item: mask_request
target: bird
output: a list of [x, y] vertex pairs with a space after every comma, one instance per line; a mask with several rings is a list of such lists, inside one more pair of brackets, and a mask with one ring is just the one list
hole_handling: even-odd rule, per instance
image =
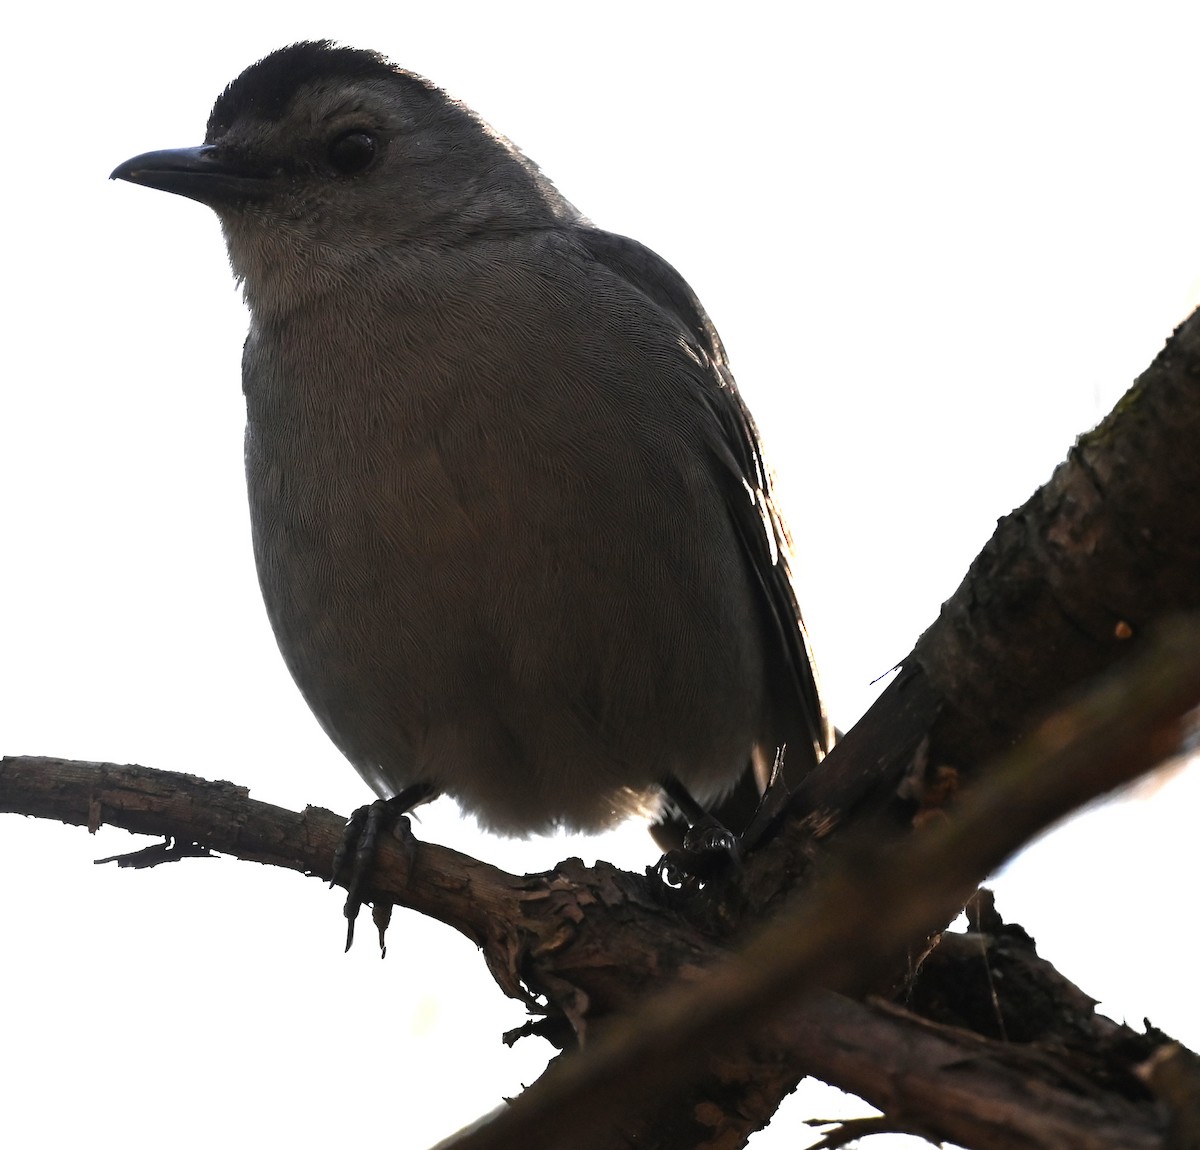
[[516, 146], [436, 85], [376, 53], [321, 40], [290, 44], [249, 65], [216, 99], [201, 146], [147, 152], [117, 166], [112, 178], [194, 199], [215, 211], [251, 318], [241, 366], [246, 408], [245, 461], [253, 547], [263, 600], [286, 666], [322, 728], [379, 798], [408, 807], [445, 793], [487, 830], [521, 837], [554, 829], [598, 831], [636, 813], [659, 819], [660, 842], [710, 816], [737, 833], [784, 747], [789, 772], [806, 772], [828, 751], [831, 733], [792, 579], [792, 549], [753, 418], [738, 391], [717, 331], [682, 275], [644, 244], [593, 226]]

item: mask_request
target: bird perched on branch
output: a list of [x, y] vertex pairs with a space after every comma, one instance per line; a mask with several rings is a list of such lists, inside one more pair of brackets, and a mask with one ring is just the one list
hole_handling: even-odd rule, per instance
[[745, 780], [763, 779], [781, 745], [794, 769], [812, 765], [827, 747], [828, 729], [788, 569], [789, 540], [774, 503], [753, 420], [739, 396], [717, 333], [684, 279], [646, 246], [592, 226], [513, 145], [433, 84], [371, 52], [308, 41], [278, 50], [241, 73], [216, 100], [202, 146], [142, 154], [116, 168], [113, 177], [198, 200], [216, 212], [252, 318], [243, 357], [247, 475], [254, 549], [264, 601], [286, 664], [323, 728], [377, 794], [406, 806], [445, 792], [489, 829], [517, 835], [563, 826], [591, 831], [639, 810], [700, 820]]

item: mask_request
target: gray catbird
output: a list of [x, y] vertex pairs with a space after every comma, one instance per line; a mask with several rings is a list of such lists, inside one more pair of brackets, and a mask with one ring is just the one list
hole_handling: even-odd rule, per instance
[[326, 732], [380, 797], [449, 794], [491, 830], [521, 834], [556, 826], [597, 829], [637, 810], [659, 810], [664, 792], [690, 819], [766, 769], [784, 743], [791, 768], [809, 767], [827, 748], [827, 725], [786, 562], [790, 543], [775, 507], [754, 424], [735, 387], [718, 334], [683, 278], [644, 245], [593, 227], [515, 147], [438, 88], [373, 53], [309, 41], [278, 50], [247, 69], [216, 99], [202, 147], [146, 153], [122, 164], [112, 177], [193, 198], [215, 209], [252, 317], [243, 357], [247, 474], [254, 549], [265, 604], [287, 667]]

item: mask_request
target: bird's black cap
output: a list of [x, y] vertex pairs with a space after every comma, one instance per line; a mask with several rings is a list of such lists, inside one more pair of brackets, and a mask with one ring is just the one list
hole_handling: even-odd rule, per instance
[[214, 104], [207, 126], [207, 137], [211, 142], [240, 118], [249, 114], [266, 120], [280, 117], [297, 92], [304, 86], [337, 79], [354, 80], [377, 78], [403, 81], [428, 90], [433, 86], [394, 65], [381, 55], [373, 51], [337, 46], [330, 40], [300, 42], [275, 51], [247, 68], [225, 88]]

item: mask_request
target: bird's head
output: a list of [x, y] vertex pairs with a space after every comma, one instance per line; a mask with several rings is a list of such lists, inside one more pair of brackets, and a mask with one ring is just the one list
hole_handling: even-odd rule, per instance
[[528, 159], [468, 109], [425, 80], [373, 53], [315, 40], [282, 48], [249, 67], [222, 92], [213, 107], [202, 146], [144, 153], [120, 164], [111, 177], [188, 197], [213, 207], [222, 222], [234, 270], [251, 294], [281, 276], [323, 278], [360, 274], [362, 264], [402, 245], [417, 251], [426, 246], [445, 247], [478, 235], [545, 226], [578, 216]]

